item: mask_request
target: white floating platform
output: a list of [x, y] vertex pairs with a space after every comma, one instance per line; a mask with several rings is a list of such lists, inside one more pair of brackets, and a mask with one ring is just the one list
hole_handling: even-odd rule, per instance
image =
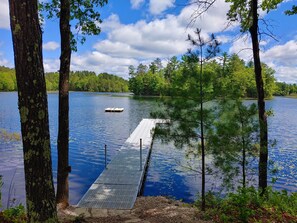
[[124, 110], [124, 108], [107, 108], [106, 107], [105, 112], [123, 112]]
[[[78, 203], [78, 207], [91, 208], [114, 209], [132, 209], [142, 186], [146, 167], [148, 162], [153, 138], [153, 131], [157, 123], [163, 123], [163, 120], [151, 119], [143, 119], [124, 144], [118, 152], [118, 153], [107, 166], [107, 167], [96, 180]], [[141, 169], [140, 167], [140, 139], [142, 139], [142, 150]]]

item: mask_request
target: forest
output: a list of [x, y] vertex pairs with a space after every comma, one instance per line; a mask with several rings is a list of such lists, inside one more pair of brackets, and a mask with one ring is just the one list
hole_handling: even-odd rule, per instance
[[[102, 73], [97, 76], [95, 72], [85, 71], [76, 71], [70, 73], [70, 77], [69, 88], [70, 91], [80, 91], [103, 92], [129, 92], [128, 85], [128, 81], [122, 78], [112, 74]], [[17, 87], [15, 73], [16, 70], [1, 66], [0, 69], [0, 91], [17, 91]], [[46, 83], [46, 87], [47, 91], [58, 91], [59, 81], [59, 73], [50, 72], [45, 74]]]
[[[76, 91], [105, 92], [132, 92], [136, 95], [151, 96], [159, 96], [170, 95], [170, 87], [178, 75], [182, 75], [182, 70], [186, 67], [188, 62], [184, 54], [180, 61], [175, 57], [171, 58], [165, 67], [162, 66], [161, 60], [157, 58], [148, 65], [140, 64], [135, 68], [132, 64], [129, 68], [129, 81], [115, 75], [104, 73], [98, 75], [94, 72], [86, 71], [76, 71], [70, 73], [69, 91]], [[208, 75], [211, 75], [212, 84], [212, 88], [218, 96], [222, 90], [222, 86], [229, 88], [236, 89], [242, 98], [256, 98], [255, 82], [252, 62], [247, 64], [236, 55], [224, 56], [222, 64], [216, 61], [212, 61], [205, 64]], [[295, 96], [297, 93], [297, 85], [283, 82], [277, 82], [274, 76], [275, 71], [263, 63], [264, 70], [265, 92], [266, 99], [275, 96]], [[0, 91], [17, 91], [17, 87], [15, 74], [15, 70], [0, 65]], [[48, 91], [57, 91], [59, 84], [59, 74], [54, 72], [45, 73], [46, 87]]]
[[[217, 96], [223, 95], [223, 91], [230, 90], [234, 91], [235, 94], [239, 94], [243, 98], [257, 98], [256, 85], [254, 74], [253, 62], [245, 63], [237, 54], [230, 55], [224, 54], [220, 60], [220, 61], [213, 60], [205, 63], [204, 75], [209, 76], [208, 80], [211, 81], [211, 91]], [[129, 66], [129, 89], [136, 95], [148, 95], [167, 96], [171, 95], [170, 89], [174, 82], [178, 80], [178, 76], [182, 76], [184, 71], [189, 65], [188, 56], [183, 55], [180, 62], [176, 57], [172, 57], [164, 68], [159, 58], [150, 63], [149, 66], [140, 63], [136, 68], [133, 66]], [[267, 65], [263, 63], [263, 77], [265, 89], [265, 98], [270, 99], [274, 96], [292, 96], [297, 94], [297, 85], [277, 81], [274, 76], [275, 71]]]

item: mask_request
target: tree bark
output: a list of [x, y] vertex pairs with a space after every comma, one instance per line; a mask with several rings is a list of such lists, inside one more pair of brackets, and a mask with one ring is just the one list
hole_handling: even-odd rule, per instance
[[252, 24], [249, 30], [252, 40], [253, 51], [254, 65], [255, 76], [257, 91], [259, 123], [260, 125], [260, 144], [259, 167], [259, 189], [262, 189], [262, 195], [267, 187], [267, 170], [268, 164], [267, 166], [268, 158], [268, 133], [267, 128], [268, 130], [267, 118], [265, 108], [265, 102], [264, 87], [262, 75], [262, 71], [259, 50], [258, 27], [258, 0], [252, 0], [251, 4], [252, 16]]
[[56, 200], [58, 205], [62, 208], [66, 208], [69, 204], [69, 186], [68, 179], [69, 173], [71, 169], [69, 165], [69, 75], [70, 71], [71, 49], [71, 44], [70, 15], [70, 0], [61, 0], [60, 21], [61, 50], [60, 63], [60, 68], [59, 75], [60, 73], [59, 86], [59, 117], [58, 140], [58, 166], [57, 189], [57, 195]]
[[18, 103], [20, 115], [22, 137], [24, 161], [26, 199], [28, 222], [58, 222], [55, 201], [54, 187], [53, 183], [51, 153], [48, 114], [47, 98], [44, 73], [42, 51], [42, 33], [40, 27], [38, 15], [38, 0], [9, 0], [10, 17], [14, 54], [14, 58], [18, 91]]

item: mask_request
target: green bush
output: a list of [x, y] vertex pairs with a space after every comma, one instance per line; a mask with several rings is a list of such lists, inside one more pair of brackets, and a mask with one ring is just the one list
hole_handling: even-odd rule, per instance
[[3, 223], [26, 223], [27, 221], [25, 210], [24, 206], [20, 204], [20, 205], [13, 207], [12, 207], [1, 212], [0, 213], [0, 222]]
[[253, 187], [247, 188], [239, 188], [236, 193], [230, 193], [224, 198], [217, 198], [213, 196], [207, 195], [207, 209], [204, 215], [205, 219], [214, 221], [215, 222], [244, 222], [284, 222], [297, 223], [297, 193], [290, 194], [286, 191], [275, 191], [270, 188], [267, 189], [265, 194], [261, 197], [259, 191]]

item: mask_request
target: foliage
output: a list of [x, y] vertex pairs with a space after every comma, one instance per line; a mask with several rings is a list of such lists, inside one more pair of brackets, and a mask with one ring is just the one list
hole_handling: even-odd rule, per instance
[[16, 78], [14, 69], [7, 68], [3, 66], [0, 66], [0, 91], [16, 91], [17, 89]]
[[236, 223], [245, 222], [286, 222], [290, 223], [297, 222], [297, 193], [288, 194], [286, 191], [273, 191], [270, 187], [266, 191], [266, 196], [260, 196], [261, 193], [253, 187], [246, 188], [238, 188], [237, 193], [229, 193], [225, 198], [221, 198], [217, 197], [210, 193], [207, 195], [208, 199], [208, 211], [204, 214], [204, 218], [210, 219], [216, 222], [232, 222]]
[[108, 74], [106, 73], [102, 73], [97, 76], [94, 72], [82, 71], [78, 71], [74, 72], [70, 72], [70, 90], [73, 91], [83, 91], [104, 92], [128, 92], [128, 81], [124, 80], [124, 79], [117, 76]]
[[291, 16], [289, 15], [293, 15], [297, 14], [297, 6], [295, 5], [293, 5], [291, 10], [287, 10], [286, 9], [285, 14]]
[[129, 67], [129, 73], [130, 77], [129, 82], [129, 89], [136, 95], [149, 95], [151, 96], [156, 95], [160, 96], [161, 95], [166, 95], [166, 91], [167, 85], [166, 81], [162, 67], [161, 60], [158, 58], [152, 62], [149, 66], [149, 69], [147, 66], [140, 63], [136, 69], [132, 66]]
[[214, 167], [219, 168], [219, 177], [223, 179], [223, 188], [232, 189], [241, 183], [243, 188], [248, 185], [249, 181], [248, 177], [254, 174], [252, 166], [252, 162], [258, 154], [258, 131], [259, 131], [257, 119], [257, 109], [255, 104], [249, 105], [250, 106], [244, 105], [242, 101], [237, 99], [238, 100], [222, 100], [218, 103], [216, 111], [218, 113], [216, 119], [213, 124], [213, 128], [208, 131], [208, 147], [212, 150]]
[[27, 219], [24, 206], [20, 204], [20, 205], [6, 209], [1, 212], [0, 213], [0, 222], [3, 223], [26, 223], [27, 221]]
[[[225, 1], [230, 3], [230, 8], [227, 14], [228, 18], [231, 22], [240, 22], [241, 30], [241, 32], [245, 32], [249, 30], [252, 25], [253, 19], [252, 7], [251, 0], [227, 0]], [[276, 8], [279, 3], [283, 1], [284, 0], [262, 0], [259, 7], [264, 11], [268, 12], [271, 10]]]
[[279, 96], [288, 96], [292, 95], [297, 94], [297, 85], [295, 84], [289, 84], [282, 82], [276, 82], [276, 88], [274, 94], [274, 95]]
[[[122, 78], [115, 75], [104, 73], [97, 75], [93, 72], [87, 71], [76, 71], [70, 73], [70, 91], [82, 91], [105, 92], [129, 92], [128, 82]], [[4, 67], [0, 67], [0, 91], [15, 91], [17, 90], [15, 74], [15, 71], [16, 70]], [[59, 74], [55, 72], [47, 73], [45, 75], [47, 90], [50, 91], [57, 91], [59, 86]]]
[[[253, 64], [251, 61], [247, 64], [235, 54], [228, 56], [230, 55], [225, 54], [224, 63], [219, 63], [213, 60], [205, 63], [205, 68], [208, 73], [212, 73], [211, 77], [212, 87], [212, 91], [216, 95], [212, 97], [221, 97], [227, 94], [232, 95], [236, 98], [256, 98], [257, 96], [256, 84], [254, 76]], [[176, 57], [172, 57], [164, 68], [155, 69], [153, 61], [149, 68], [141, 63], [136, 69], [133, 65], [129, 67], [129, 73], [130, 77], [129, 82], [129, 89], [136, 95], [164, 95], [171, 96], [174, 94], [173, 89], [174, 88], [173, 83], [179, 76], [183, 71], [185, 64], [189, 62], [189, 58], [183, 56], [180, 62]], [[277, 88], [274, 76], [275, 71], [263, 63], [263, 74], [265, 86], [264, 90], [266, 98], [272, 98], [275, 93], [277, 93]]]
[[[173, 82], [181, 74], [186, 61], [185, 56], [180, 62], [176, 57], [172, 57], [165, 67], [161, 67], [153, 73], [147, 66], [141, 64], [136, 68], [130, 65], [130, 77], [129, 82], [115, 75], [104, 73], [97, 75], [93, 72], [87, 71], [78, 71], [70, 73], [70, 91], [87, 91], [110, 92], [126, 92], [131, 91], [136, 95], [172, 95]], [[226, 57], [225, 63], [221, 64], [214, 61], [206, 62], [205, 69], [212, 74], [212, 89], [217, 98], [224, 95], [228, 92], [243, 98], [255, 98], [257, 94], [252, 66], [252, 63], [246, 64], [235, 54]], [[263, 69], [265, 86], [265, 96], [270, 99], [273, 95], [280, 96], [284, 96], [297, 93], [297, 88], [296, 84], [288, 84], [279, 82], [275, 82], [274, 71], [266, 65], [262, 65], [267, 68]], [[0, 91], [17, 91], [14, 69], [4, 67], [0, 67]], [[45, 73], [47, 91], [57, 91], [59, 84], [59, 73]]]
[[[99, 25], [102, 21], [100, 18], [100, 14], [99, 9], [107, 4], [108, 0], [71, 0], [70, 3], [71, 4], [70, 9], [71, 9], [70, 14], [70, 19], [74, 22], [75, 26], [76, 34], [71, 33], [72, 41], [71, 39], [72, 50], [77, 51], [77, 39], [80, 43], [84, 43], [86, 40], [86, 35], [98, 35], [101, 31]], [[56, 18], [60, 18], [60, 0], [53, 0], [51, 1], [42, 2], [39, 6], [41, 11], [44, 12], [46, 17], [50, 19]]]
[[[86, 91], [109, 92], [129, 92], [128, 85], [128, 81], [115, 75], [104, 73], [97, 75], [93, 72], [85, 71], [78, 71], [74, 72], [71, 72], [70, 77], [70, 91]], [[4, 68], [9, 72], [4, 72], [0, 67], [0, 91], [16, 91], [17, 87], [15, 81], [15, 73], [14, 69]], [[50, 91], [57, 91], [59, 84], [59, 73], [47, 73], [45, 74], [47, 90]]]

